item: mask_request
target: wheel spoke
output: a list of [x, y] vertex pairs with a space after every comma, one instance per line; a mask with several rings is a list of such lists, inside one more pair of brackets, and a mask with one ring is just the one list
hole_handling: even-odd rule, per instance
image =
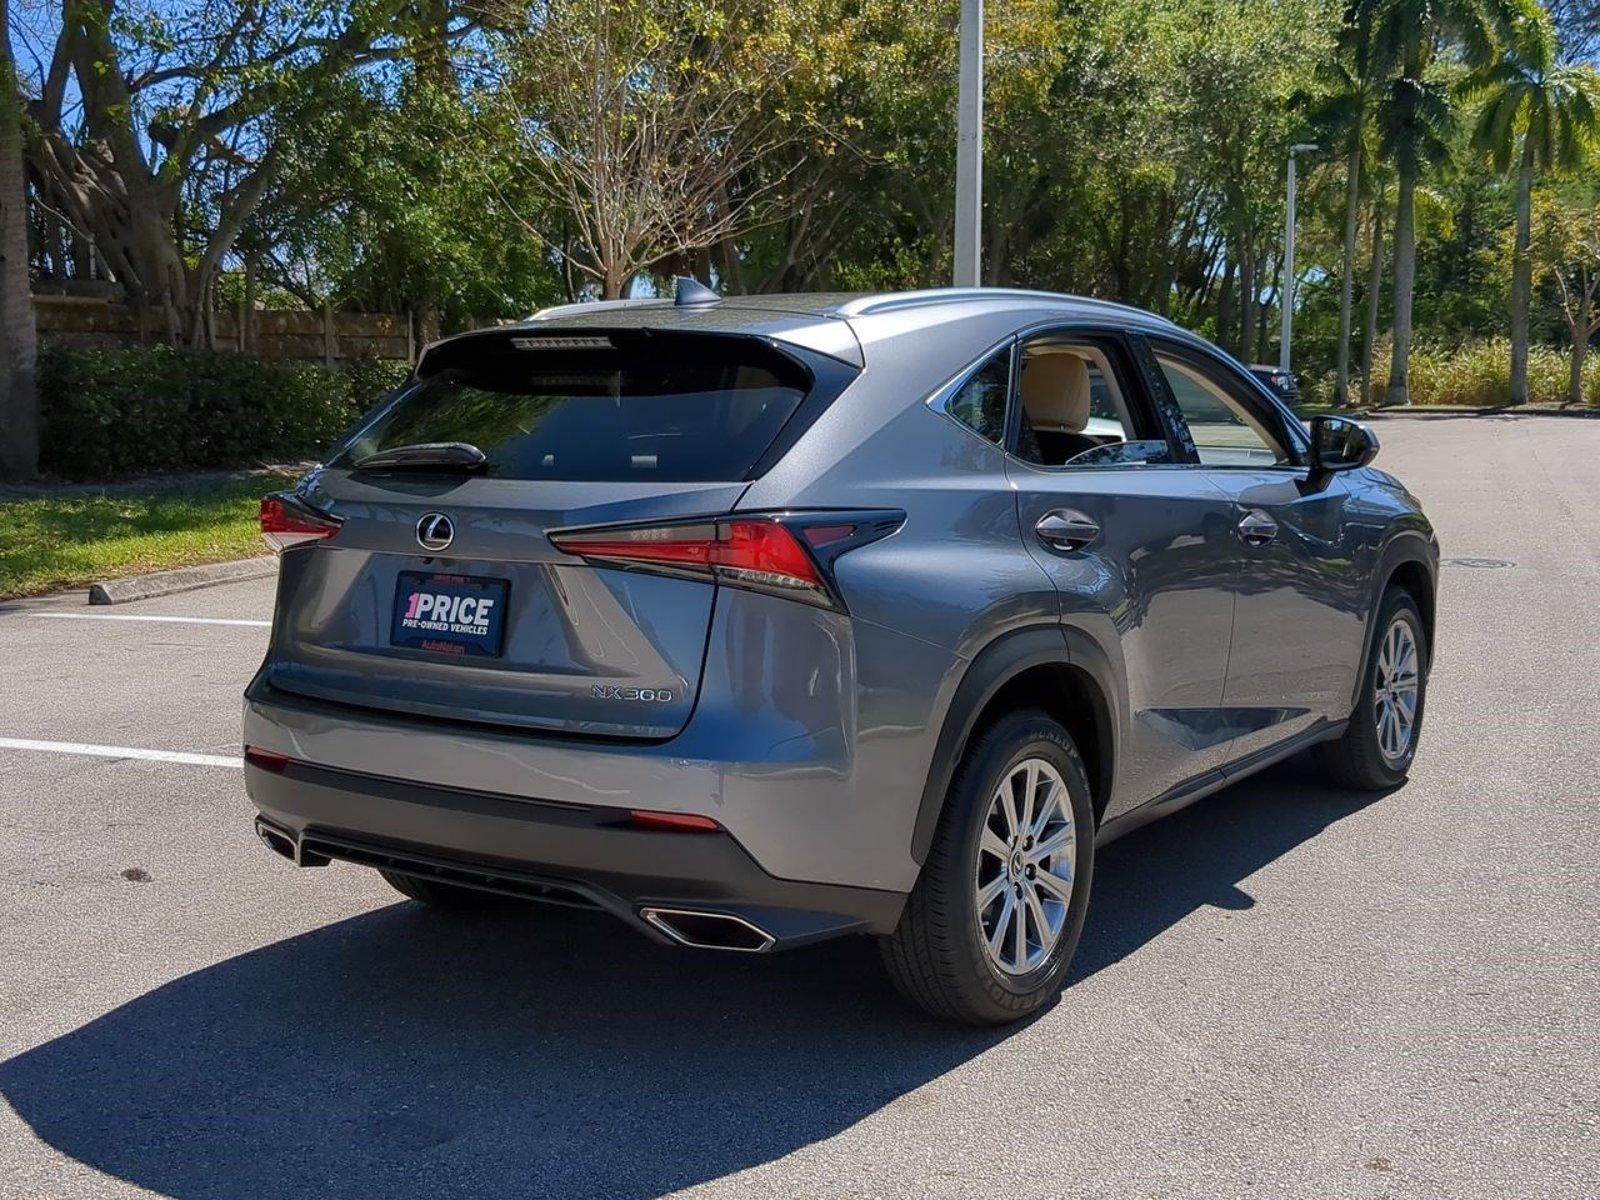
[[1001, 839], [1008, 842], [1016, 835], [1017, 825], [1012, 780], [1008, 777], [997, 791], [991, 805], [991, 810], [997, 810], [1005, 826]]
[[1075, 832], [1070, 824], [1063, 827], [1049, 837], [1036, 844], [1027, 856], [1031, 863], [1040, 863], [1075, 842]]
[[1018, 813], [1017, 832], [1026, 834], [1032, 827], [1036, 792], [1039, 782], [1039, 772], [1036, 760], [1030, 760], [1026, 765], [1021, 807]]
[[1006, 936], [1016, 911], [1015, 896], [1009, 888], [1004, 893], [1004, 898], [999, 912], [996, 917], [992, 933], [987, 937], [989, 953], [998, 961], [1001, 961], [1001, 952], [1006, 940]]
[[1026, 909], [1013, 902], [1014, 924], [1013, 952], [1015, 969], [1019, 971], [1025, 970], [1028, 957], [1027, 950]]
[[1072, 880], [1070, 875], [1065, 877], [1050, 871], [1039, 870], [1034, 878], [1033, 882], [1035, 886], [1052, 893], [1063, 903], [1070, 903], [1072, 894]]
[[1025, 891], [1027, 908], [1032, 917], [1037, 932], [1040, 946], [1046, 953], [1052, 947], [1053, 934], [1037, 892], [1032, 886]]
[[1043, 799], [1038, 805], [1028, 832], [1037, 842], [1052, 822], [1056, 820], [1061, 812], [1060, 802], [1062, 790], [1055, 780], [1047, 776], [1042, 781]]
[[1009, 845], [986, 824], [980, 840], [980, 850], [998, 859], [1003, 863], [1008, 859], [1010, 852]]
[[980, 889], [977, 895], [977, 905], [980, 916], [993, 902], [1008, 885], [1008, 880], [1003, 872], [994, 879]]

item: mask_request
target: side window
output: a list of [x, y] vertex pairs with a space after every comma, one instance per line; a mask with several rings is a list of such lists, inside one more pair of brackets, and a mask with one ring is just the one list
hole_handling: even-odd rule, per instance
[[1201, 465], [1214, 466], [1290, 465], [1294, 461], [1281, 439], [1242, 398], [1233, 394], [1220, 380], [1190, 361], [1158, 350], [1155, 355], [1193, 440]]
[[1118, 466], [1168, 461], [1168, 447], [1163, 440], [1143, 440], [1117, 373], [1100, 344], [1056, 335], [1046, 335], [1030, 340], [1022, 349], [1018, 388], [1021, 410], [1016, 455], [1026, 461], [1046, 467]]
[[962, 383], [942, 404], [944, 411], [985, 438], [998, 445], [1004, 441], [1006, 410], [1010, 379], [1010, 346], [1000, 351]]

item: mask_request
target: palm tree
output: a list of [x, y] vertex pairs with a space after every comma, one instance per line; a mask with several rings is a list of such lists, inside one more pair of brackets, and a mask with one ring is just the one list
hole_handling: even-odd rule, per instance
[[1532, 262], [1530, 253], [1532, 192], [1535, 174], [1574, 168], [1599, 130], [1600, 80], [1591, 66], [1559, 63], [1557, 37], [1548, 16], [1542, 12], [1521, 21], [1499, 56], [1470, 75], [1463, 83], [1463, 93], [1485, 99], [1471, 137], [1473, 148], [1490, 156], [1496, 170], [1504, 174], [1517, 159], [1516, 212], [1511, 305], [1511, 405], [1526, 404]]
[[1496, 44], [1509, 39], [1517, 21], [1535, 11], [1535, 0], [1356, 0], [1356, 19], [1369, 29], [1373, 70], [1387, 80], [1378, 115], [1382, 151], [1393, 161], [1398, 182], [1394, 234], [1393, 349], [1387, 399], [1390, 404], [1409, 404], [1408, 368], [1412, 331], [1412, 300], [1415, 282], [1415, 201], [1418, 179], [1425, 166], [1448, 155], [1446, 137], [1454, 116], [1447, 90], [1429, 72], [1442, 47], [1453, 46], [1467, 66], [1476, 68], [1493, 60]]
[[1335, 55], [1318, 66], [1317, 75], [1324, 90], [1308, 107], [1308, 116], [1318, 131], [1318, 140], [1343, 148], [1347, 159], [1346, 206], [1341, 288], [1340, 318], [1334, 403], [1343, 407], [1349, 399], [1351, 333], [1356, 246], [1362, 198], [1361, 175], [1368, 142], [1372, 113], [1378, 101], [1380, 82], [1372, 70], [1369, 33], [1357, 3], [1347, 8]]
[[1361, 404], [1366, 404], [1372, 401], [1372, 360], [1377, 341], [1379, 312], [1384, 266], [1383, 260], [1384, 216], [1392, 194], [1392, 173], [1380, 168], [1368, 174], [1367, 190], [1370, 194], [1370, 254], [1364, 330], [1360, 368]]

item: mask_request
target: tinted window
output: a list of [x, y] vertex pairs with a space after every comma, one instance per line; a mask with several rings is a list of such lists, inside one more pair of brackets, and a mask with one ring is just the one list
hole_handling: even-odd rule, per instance
[[947, 413], [997, 445], [1003, 441], [1009, 384], [1010, 350], [1006, 349], [997, 354], [963, 383], [946, 401], [944, 408]]
[[376, 451], [429, 442], [468, 442], [485, 452], [489, 475], [515, 479], [622, 481], [713, 481], [745, 478], [805, 398], [811, 381], [804, 368], [770, 347], [747, 339], [654, 334], [556, 339], [542, 347], [537, 338], [508, 338], [443, 347], [430, 375], [398, 396], [334, 461], [341, 466]]
[[1157, 358], [1194, 443], [1201, 464], [1212, 466], [1241, 466], [1283, 464], [1293, 461], [1274, 433], [1243, 397], [1233, 394], [1217, 377], [1186, 360], [1158, 352]]

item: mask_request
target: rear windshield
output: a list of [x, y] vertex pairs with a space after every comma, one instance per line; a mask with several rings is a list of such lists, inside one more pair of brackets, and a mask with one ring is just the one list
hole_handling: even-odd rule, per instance
[[762, 342], [746, 338], [652, 333], [624, 333], [598, 336], [502, 336], [467, 339], [438, 348], [428, 360], [429, 376], [401, 390], [336, 456], [333, 464], [347, 466], [369, 454], [420, 443], [467, 442], [484, 452], [486, 474], [511, 479], [621, 481], [722, 481], [746, 478], [805, 399], [812, 380], [805, 367]]

